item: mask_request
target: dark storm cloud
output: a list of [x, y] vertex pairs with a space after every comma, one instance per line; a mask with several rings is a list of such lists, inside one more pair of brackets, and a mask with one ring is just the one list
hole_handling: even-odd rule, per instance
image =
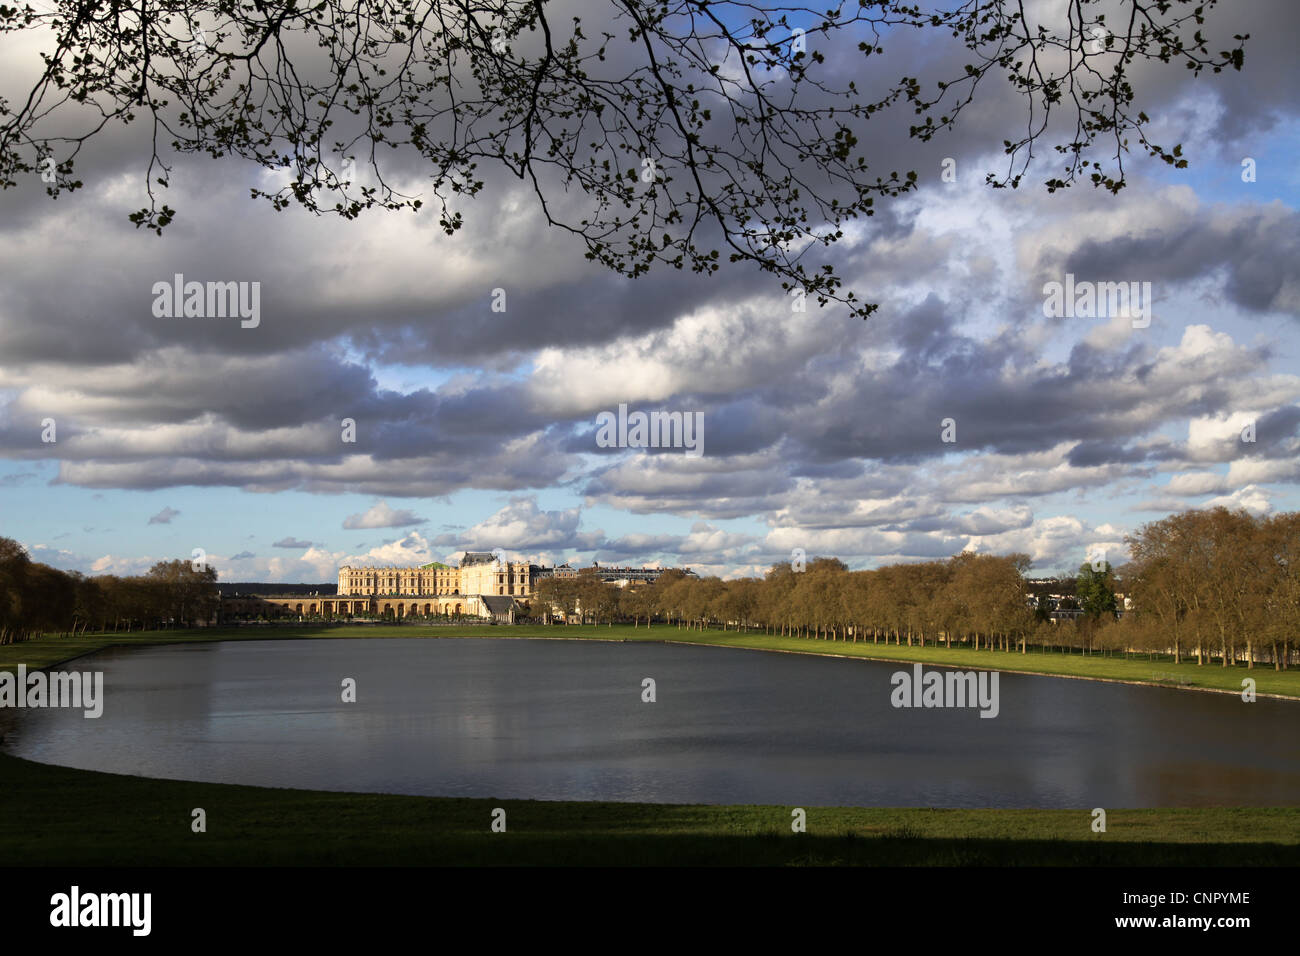
[[1112, 463], [1134, 463], [1146, 460], [1148, 456], [1146, 451], [1125, 445], [1119, 442], [1103, 441], [1083, 441], [1072, 448], [1068, 457], [1069, 464], [1074, 467], [1083, 468]]
[[[912, 467], [974, 452], [1010, 456], [1049, 452], [1063, 443], [1077, 445], [1063, 462], [1072, 469], [1023, 483], [1020, 494], [1036, 495], [1112, 481], [1122, 473], [1103, 465], [1129, 469], [1149, 456], [1136, 445], [1162, 423], [1249, 406], [1251, 396], [1267, 386], [1253, 384], [1252, 377], [1266, 366], [1268, 350], [1231, 345], [1205, 330], [1189, 329], [1180, 347], [1155, 354], [1146, 346], [1107, 352], [1079, 343], [1063, 364], [1040, 364], [1021, 339], [1006, 335], [980, 341], [955, 333], [922, 340], [919, 352], [902, 351], [895, 362], [852, 380], [854, 385], [812, 405], [792, 404], [767, 409], [767, 416], [785, 436], [777, 455], [732, 462], [724, 475], [709, 460], [707, 443], [704, 462], [677, 461], [668, 455], [624, 462], [594, 473], [584, 492], [590, 497], [636, 510], [693, 510], [712, 517], [734, 516], [738, 499], [750, 507], [766, 496], [790, 498], [793, 479], [810, 461], [841, 465], [855, 458]], [[988, 477], [969, 490], [952, 481], [944, 493], [956, 500], [984, 500], [1016, 493], [1016, 485]], [[941, 421], [954, 420], [956, 442], [943, 442]], [[1141, 380], [1132, 369], [1143, 355], [1155, 355]], [[1149, 441], [1152, 457], [1165, 457], [1161, 441]], [[847, 526], [858, 522], [852, 514], [836, 517]], [[865, 489], [841, 489], [846, 494], [861, 498]], [[927, 311], [942, 307], [936, 301], [926, 301]]]
[[1255, 433], [1256, 443], [1263, 452], [1275, 447], [1280, 448], [1286, 445], [1286, 439], [1300, 436], [1300, 405], [1287, 405], [1267, 413], [1258, 419]]
[[1213, 79], [1214, 94], [1221, 105], [1213, 135], [1208, 143], [1191, 145], [1220, 146], [1224, 156], [1233, 159], [1251, 154], [1254, 144], [1280, 121], [1296, 113], [1295, 89], [1300, 88], [1300, 60], [1295, 55], [1294, 35], [1300, 24], [1300, 7], [1289, 0], [1259, 0], [1250, 4], [1220, 2], [1207, 19], [1207, 30], [1214, 30], [1224, 37], [1234, 34], [1248, 34], [1244, 69], [1240, 72], [1231, 71]]
[[1102, 241], [1084, 240], [1061, 257], [1051, 256], [1039, 261], [1040, 273], [1049, 268], [1075, 274], [1077, 280], [1105, 281], [1120, 279], [1139, 279], [1169, 285], [1209, 275], [1219, 268], [1225, 271], [1223, 290], [1230, 302], [1250, 311], [1280, 310], [1300, 318], [1300, 214], [1277, 203], [1269, 205], [1216, 206], [1192, 210], [1171, 211], [1165, 223], [1142, 225], [1134, 222], [1134, 232]]
[[[956, 311], [935, 293], [895, 319], [821, 332], [821, 351], [800, 346], [805, 359], [780, 365], [716, 396], [690, 395], [637, 407], [702, 411], [706, 424], [704, 461], [674, 464], [671, 477], [655, 464], [681, 455], [673, 450], [640, 457], [655, 468], [638, 481], [635, 462], [593, 472], [585, 493], [631, 498], [637, 511], [704, 501], [717, 517], [772, 507], [797, 476], [853, 475], [860, 459], [915, 463], [973, 449], [1011, 454], [1047, 449], [1066, 439], [1084, 442], [1071, 464], [1086, 465], [1102, 448], [1121, 448], [1165, 420], [1241, 406], [1251, 390], [1239, 380], [1264, 367], [1266, 349], [1224, 348], [1161, 361], [1142, 343], [1114, 351], [1076, 343], [1065, 363], [1043, 366], [1025, 338], [1010, 332], [980, 340], [957, 330]], [[65, 423], [57, 453], [63, 463], [60, 480], [98, 486], [165, 487], [171, 483], [240, 484], [252, 488], [358, 489], [389, 495], [437, 495], [466, 485], [512, 489], [544, 486], [597, 450], [591, 437], [595, 410], [558, 419], [548, 397], [529, 383], [487, 375], [452, 387], [403, 394], [380, 389], [365, 369], [324, 353], [300, 352], [220, 365], [211, 357], [182, 355], [132, 378], [105, 371], [84, 374], [66, 408], [51, 408]], [[0, 421], [17, 446], [37, 450], [37, 435], [17, 422], [31, 416], [11, 405]], [[161, 444], [156, 429], [135, 431], [156, 421], [150, 403], [171, 395], [162, 411], [183, 426]], [[864, 372], [858, 363], [881, 345], [895, 350], [891, 361]], [[717, 380], [699, 356], [682, 381]], [[341, 442], [340, 415], [356, 420], [357, 442]], [[955, 419], [957, 443], [941, 442], [941, 421]], [[762, 327], [757, 317], [747, 326], [751, 346]], [[164, 449], [170, 460], [162, 465], [149, 460]], [[324, 418], [313, 402], [335, 411]]]

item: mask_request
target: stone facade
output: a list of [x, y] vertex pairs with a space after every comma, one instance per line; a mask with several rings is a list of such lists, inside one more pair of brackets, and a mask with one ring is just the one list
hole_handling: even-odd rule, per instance
[[459, 567], [361, 568], [343, 567], [339, 569], [338, 591], [339, 597], [350, 597], [378, 595], [429, 596], [499, 595], [526, 598], [532, 594], [536, 566], [521, 562], [499, 562], [494, 554], [486, 552], [467, 552]]
[[431, 596], [463, 594], [460, 569], [443, 567], [387, 568], [353, 568], [346, 566], [339, 569], [338, 584], [338, 595], [345, 596], [388, 595], [393, 594]]

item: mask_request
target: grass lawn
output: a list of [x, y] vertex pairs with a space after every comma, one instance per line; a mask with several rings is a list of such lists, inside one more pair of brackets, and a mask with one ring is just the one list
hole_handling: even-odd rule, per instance
[[[971, 810], [807, 808], [807, 834], [791, 833], [791, 807], [669, 805], [436, 798], [320, 792], [158, 780], [66, 769], [0, 755], [0, 865], [118, 866], [365, 865], [996, 865], [1235, 866], [1300, 865], [1300, 809], [1201, 809], [1109, 811], [1107, 833], [1092, 833], [1088, 810]], [[202, 807], [207, 813], [207, 833], [191, 833], [191, 810]], [[492, 809], [506, 809], [506, 833], [490, 832]]]
[[[0, 865], [732, 865], [1023, 865], [1214, 866], [1300, 865], [1300, 808], [1108, 809], [1108, 833], [1092, 833], [1090, 810], [975, 810], [807, 808], [807, 834], [791, 833], [791, 807], [672, 805], [437, 798], [321, 792], [158, 780], [53, 767], [0, 754]], [[301, 626], [49, 637], [0, 648], [0, 669], [50, 666], [110, 645], [144, 645], [200, 641], [371, 637], [400, 638], [457, 637], [669, 640], [708, 645], [819, 653], [1101, 679], [1178, 684], [1239, 692], [1241, 676], [1255, 676], [1260, 692], [1300, 697], [1300, 673], [1091, 656], [843, 643], [669, 627], [527, 627]], [[198, 806], [207, 812], [207, 833], [191, 833], [191, 811]], [[507, 833], [489, 831], [494, 807], [507, 810]]]

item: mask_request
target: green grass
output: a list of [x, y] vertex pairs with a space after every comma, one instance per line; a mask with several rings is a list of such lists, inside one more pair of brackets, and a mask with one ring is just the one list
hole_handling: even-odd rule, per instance
[[651, 628], [626, 626], [508, 626], [426, 627], [411, 625], [373, 626], [332, 626], [304, 625], [135, 632], [130, 634], [90, 634], [69, 638], [48, 636], [20, 644], [0, 646], [0, 669], [13, 669], [19, 663], [32, 667], [48, 667], [111, 645], [133, 646], [200, 641], [379, 637], [390, 638], [553, 638], [652, 641], [668, 640], [701, 645], [822, 654], [1029, 673], [1074, 678], [1121, 681], [1191, 689], [1229, 691], [1240, 695], [1243, 677], [1255, 679], [1258, 694], [1300, 699], [1300, 670], [1276, 671], [1269, 667], [1197, 665], [1194, 660], [1175, 664], [1167, 657], [1158, 659], [1110, 657], [1030, 650], [1029, 654], [936, 645], [926, 647], [766, 636], [761, 633], [712, 630], [698, 631], [660, 625]]
[[[808, 808], [808, 833], [791, 833], [790, 807], [673, 805], [434, 798], [306, 791], [158, 780], [61, 768], [0, 755], [0, 862], [10, 865], [838, 865], [1037, 865], [1192, 866], [1300, 865], [1300, 808], [1108, 809], [1108, 833], [1092, 833], [1090, 810], [975, 810]], [[1241, 676], [1255, 676], [1260, 692], [1300, 697], [1300, 674], [1116, 658], [818, 641], [731, 632], [680, 630], [674, 627], [323, 627], [304, 625], [43, 638], [0, 648], [0, 668], [51, 666], [110, 645], [137, 646], [201, 641], [336, 638], [529, 638], [670, 641], [1031, 672], [1083, 678], [1151, 682], [1155, 673], [1171, 683], [1239, 692]], [[507, 810], [507, 833], [490, 833], [491, 810], [499, 806]], [[208, 833], [191, 833], [191, 809], [207, 811]]]
[[[972, 810], [807, 808], [807, 834], [791, 833], [791, 807], [670, 805], [435, 798], [322, 792], [157, 780], [68, 769], [0, 755], [0, 860], [5, 865], [93, 866], [390, 865], [1056, 865], [1151, 866], [1300, 864], [1300, 809], [1198, 809], [1109, 811], [1107, 833], [1093, 833], [1088, 810]], [[207, 813], [207, 833], [191, 833], [191, 811], [201, 806]], [[507, 832], [490, 833], [492, 809], [506, 809]]]
[[1197, 665], [1194, 660], [1174, 664], [1171, 656], [1149, 660], [1145, 656], [1125, 658], [1051, 652], [1031, 649], [1026, 653], [929, 645], [925, 647], [789, 638], [720, 631], [680, 631], [670, 639], [714, 646], [747, 647], [772, 651], [808, 652], [905, 662], [912, 662], [1099, 680], [1123, 681], [1200, 690], [1223, 690], [1241, 694], [1243, 677], [1255, 679], [1257, 693], [1300, 699], [1300, 670], [1275, 671], [1270, 667]]

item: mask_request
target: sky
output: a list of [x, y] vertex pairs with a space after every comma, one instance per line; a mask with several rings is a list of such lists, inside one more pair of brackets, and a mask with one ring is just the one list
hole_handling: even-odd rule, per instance
[[[587, 260], [579, 241], [548, 226], [524, 184], [488, 169], [483, 193], [458, 205], [467, 225], [448, 237], [433, 210], [365, 213], [355, 220], [271, 208], [248, 197], [283, 176], [236, 159], [175, 155], [165, 201], [180, 213], [160, 238], [126, 218], [145, 203], [146, 126], [112, 127], [87, 146], [77, 166], [84, 188], [50, 200], [38, 180], [0, 191], [0, 534], [20, 541], [36, 560], [83, 573], [135, 573], [200, 549], [224, 581], [334, 582], [339, 565], [414, 565], [500, 548], [517, 561], [678, 566], [727, 577], [759, 574], [796, 553], [836, 556], [855, 569], [961, 553], [1029, 553], [1036, 576], [1069, 571], [1098, 554], [1122, 565], [1125, 535], [1174, 511], [1222, 505], [1261, 514], [1300, 508], [1300, 102], [1300, 65], [1291, 49], [1300, 9], [1286, 0], [1247, 0], [1210, 13], [1209, 34], [1249, 33], [1244, 69], [1216, 75], [1142, 65], [1135, 74], [1140, 103], [1161, 142], [1182, 142], [1187, 169], [1129, 153], [1126, 187], [1117, 196], [1085, 184], [1050, 193], [1042, 185], [1058, 161], [1044, 150], [1018, 189], [990, 190], [983, 174], [1004, 168], [1001, 142], [1024, 121], [1024, 103], [993, 80], [956, 129], [923, 144], [908, 136], [909, 113], [885, 113], [861, 149], [874, 170], [916, 169], [920, 187], [849, 230], [830, 254], [849, 286], [880, 309], [864, 322], [837, 305], [797, 312], [777, 281], [749, 264], [726, 264], [712, 277], [660, 268], [631, 280]], [[260, 320], [156, 316], [154, 285], [179, 273], [192, 280], [260, 282]], [[702, 422], [700, 452], [602, 446], [597, 423], [619, 409], [680, 412]], [[1046, 283], [1077, 281], [1150, 283], [1150, 315], [1045, 315]], [[915, 32], [888, 36], [871, 76], [959, 68], [962, 52]], [[20, 96], [39, 38], [0, 40], [0, 97]], [[414, 163], [397, 167], [407, 192], [420, 193], [428, 173]], [[843, 49], [827, 42], [828, 69], [853, 70]]]

